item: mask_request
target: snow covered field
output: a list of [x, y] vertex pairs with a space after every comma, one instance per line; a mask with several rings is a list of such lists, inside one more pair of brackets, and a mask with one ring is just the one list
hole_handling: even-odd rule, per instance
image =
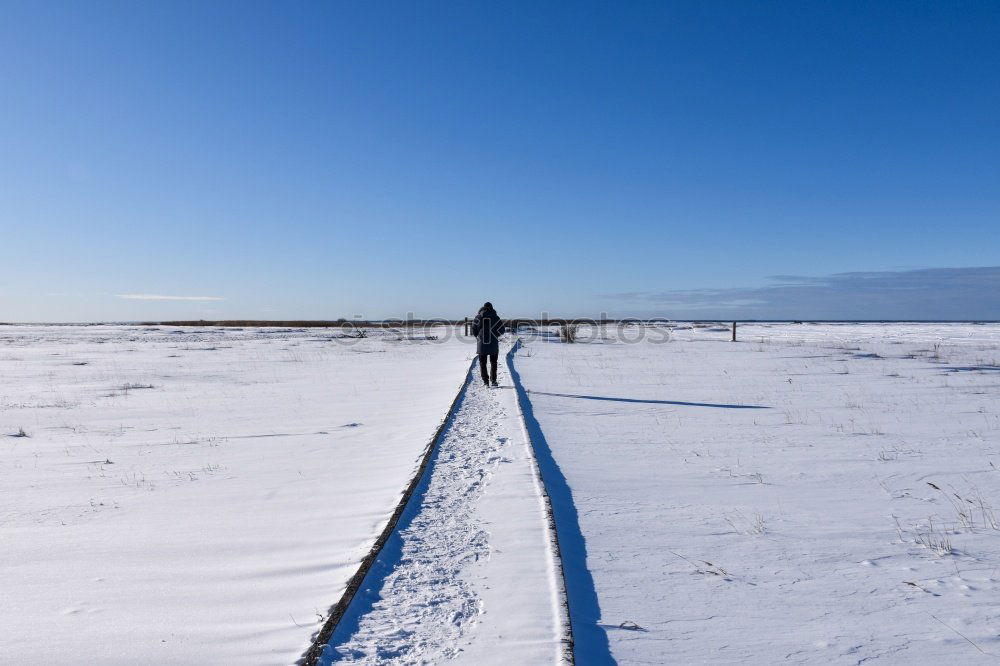
[[996, 663], [1000, 646], [1000, 325], [741, 325], [739, 343], [730, 343], [728, 328], [682, 326], [669, 331], [651, 330], [643, 341], [627, 344], [599, 333], [573, 346], [545, 336], [526, 343], [514, 363], [531, 403], [541, 465], [556, 508], [579, 664], [809, 663]]
[[[509, 373], [501, 363], [500, 389], [486, 390], [475, 376], [456, 404], [421, 485], [324, 654], [323, 663], [555, 664], [563, 659], [563, 572], [579, 664], [750, 663], [993, 663], [1000, 649], [1000, 325], [954, 324], [761, 325], [742, 325], [735, 345], [724, 327], [681, 325], [584, 331], [578, 344], [560, 344], [552, 331], [523, 336]], [[0, 541], [0, 663], [291, 663], [299, 658], [391, 513], [463, 381], [474, 349], [460, 340], [378, 332], [349, 344], [330, 330], [0, 326]], [[555, 510], [562, 569], [553, 552], [538, 469]]]
[[464, 343], [428, 341], [420, 331], [409, 340], [378, 332], [347, 345], [328, 330], [17, 326], [0, 328], [0, 572], [0, 664], [223, 664], [289, 664], [298, 658], [388, 518], [460, 385], [474, 349]]

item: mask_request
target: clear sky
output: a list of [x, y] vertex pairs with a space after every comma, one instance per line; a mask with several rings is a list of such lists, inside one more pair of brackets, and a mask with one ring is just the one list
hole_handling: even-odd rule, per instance
[[491, 299], [502, 314], [825, 318], [1000, 318], [1000, 118], [1000, 3], [994, 2], [349, 2], [0, 2], [0, 321], [76, 321], [187, 318], [294, 318], [463, 316]]

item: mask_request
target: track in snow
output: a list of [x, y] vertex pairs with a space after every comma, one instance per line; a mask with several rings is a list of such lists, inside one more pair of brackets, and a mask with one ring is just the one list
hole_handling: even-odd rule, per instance
[[320, 663], [431, 664], [455, 659], [480, 661], [498, 641], [518, 643], [526, 658], [537, 659], [558, 654], [558, 629], [548, 533], [529, 452], [521, 432], [512, 433], [513, 392], [509, 388], [487, 389], [475, 375], [456, 403], [424, 478], [340, 623]]

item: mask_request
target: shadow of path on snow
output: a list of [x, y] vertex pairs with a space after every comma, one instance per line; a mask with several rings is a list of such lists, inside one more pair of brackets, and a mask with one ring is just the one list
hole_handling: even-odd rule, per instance
[[672, 405], [681, 406], [703, 407], [733, 409], [771, 409], [766, 406], [706, 403], [648, 399], [639, 399], [583, 395], [540, 392], [531, 391], [530, 394], [557, 397], [607, 401], [631, 403]]
[[507, 354], [507, 363], [546, 491], [549, 495], [556, 525], [556, 536], [561, 557], [574, 644], [573, 651], [576, 664], [589, 666], [594, 665], [605, 666], [618, 664], [611, 654], [607, 632], [599, 623], [601, 613], [593, 577], [586, 564], [587, 550], [570, 487], [555, 459], [533, 411], [528, 395], [513, 362], [514, 356], [522, 344], [519, 339]]

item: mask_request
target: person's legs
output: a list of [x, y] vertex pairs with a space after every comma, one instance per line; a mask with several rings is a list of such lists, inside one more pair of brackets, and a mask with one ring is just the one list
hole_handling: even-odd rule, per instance
[[[498, 353], [492, 353], [489, 355], [490, 363], [490, 378], [493, 383], [496, 383], [497, 379], [497, 373]], [[485, 374], [485, 367], [484, 369], [484, 376]]]
[[[489, 378], [487, 372], [487, 354], [483, 353], [479, 353], [479, 362], [481, 374], [482, 379], [484, 383], [489, 383]], [[494, 361], [494, 374], [495, 372], [495, 359]]]

